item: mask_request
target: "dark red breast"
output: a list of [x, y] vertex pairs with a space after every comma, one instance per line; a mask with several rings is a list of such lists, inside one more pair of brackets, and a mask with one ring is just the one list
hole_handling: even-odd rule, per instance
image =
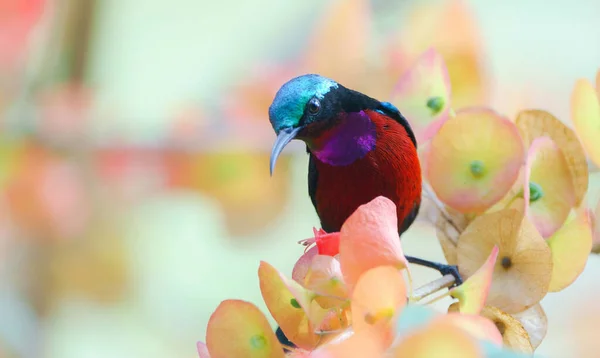
[[334, 166], [321, 162], [313, 157], [318, 174], [315, 194], [316, 210], [324, 229], [328, 231], [339, 231], [345, 220], [361, 205], [366, 203], [379, 196], [384, 196], [396, 203], [399, 231], [404, 231], [402, 227], [407, 217], [416, 214], [421, 196], [421, 171], [417, 152], [404, 127], [396, 121], [375, 111], [365, 111], [376, 126], [377, 139], [375, 148], [362, 158], [347, 166]]

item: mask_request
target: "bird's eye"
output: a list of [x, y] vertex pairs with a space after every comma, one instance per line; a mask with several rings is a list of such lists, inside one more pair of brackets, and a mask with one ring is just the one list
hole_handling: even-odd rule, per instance
[[317, 98], [313, 98], [308, 102], [307, 107], [307, 109], [310, 115], [316, 115], [320, 110], [321, 106], [320, 102]]

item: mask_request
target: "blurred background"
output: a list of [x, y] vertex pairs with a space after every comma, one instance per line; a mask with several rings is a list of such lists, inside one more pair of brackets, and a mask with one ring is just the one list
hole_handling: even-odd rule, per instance
[[[542, 108], [570, 124], [569, 98], [577, 78], [593, 80], [600, 63], [600, 1], [537, 0], [515, 1], [306, 0], [297, 2], [270, 0], [237, 1], [157, 0], [0, 0], [0, 358], [196, 357], [195, 342], [204, 339], [207, 319], [222, 299], [237, 298], [253, 301], [266, 312], [256, 278], [259, 261], [264, 259], [288, 275], [303, 249], [296, 241], [311, 237], [313, 226], [319, 226], [306, 190], [307, 157], [299, 143], [288, 146], [273, 176], [269, 178], [268, 159], [274, 137], [266, 112], [278, 87], [293, 76], [309, 72], [319, 73], [384, 101], [402, 73], [422, 51], [433, 46], [444, 55], [450, 72], [454, 107], [485, 104], [512, 118], [520, 108]], [[600, 348], [596, 327], [600, 317], [600, 257], [592, 255], [584, 272], [572, 286], [541, 301], [549, 320], [548, 335], [536, 353], [548, 357], [593, 357]], [[432, 227], [420, 221], [403, 238], [404, 252], [431, 259], [444, 259]], [[595, 204], [600, 196], [600, 175], [592, 174], [589, 202]], [[416, 269], [417, 284], [435, 278], [437, 273]]]

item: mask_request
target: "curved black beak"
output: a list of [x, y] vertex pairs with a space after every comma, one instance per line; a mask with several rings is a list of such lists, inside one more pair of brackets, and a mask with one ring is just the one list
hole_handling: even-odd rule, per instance
[[272, 148], [270, 159], [270, 175], [272, 176], [275, 166], [278, 157], [288, 143], [295, 138], [298, 133], [301, 129], [301, 127], [296, 128], [285, 128], [280, 130], [278, 134], [275, 142]]

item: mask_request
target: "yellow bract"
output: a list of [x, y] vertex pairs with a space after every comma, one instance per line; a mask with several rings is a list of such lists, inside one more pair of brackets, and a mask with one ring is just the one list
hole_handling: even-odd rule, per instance
[[513, 209], [505, 209], [476, 217], [460, 237], [458, 243], [458, 266], [461, 273], [464, 277], [469, 278], [483, 265], [494, 246], [498, 246], [499, 250], [498, 258], [495, 265], [491, 286], [487, 301], [489, 305], [496, 306], [507, 312], [519, 312], [539, 302], [547, 294], [552, 272], [552, 256], [548, 246], [532, 223], [517, 210]]
[[434, 135], [449, 116], [450, 104], [450, 87], [449, 76], [443, 58], [435, 49], [430, 48], [421, 55], [412, 66], [403, 74], [395, 88], [389, 102], [402, 109], [402, 113], [410, 123], [418, 143], [422, 144], [426, 142]]
[[[313, 312], [313, 317], [309, 317], [309, 311], [319, 308], [311, 304], [310, 300], [305, 299], [306, 291], [299, 284], [292, 280], [287, 280], [273, 267], [269, 264], [261, 261], [258, 273], [261, 292], [264, 301], [271, 315], [279, 325], [281, 329], [288, 339], [293, 342], [299, 347], [307, 349], [312, 349], [319, 342], [319, 337], [315, 332], [317, 328], [315, 323], [320, 319], [324, 318], [321, 311]], [[290, 289], [293, 284], [295, 293]], [[297, 292], [303, 293], [298, 296]]]
[[592, 247], [592, 232], [591, 213], [587, 210], [579, 209], [575, 218], [567, 223], [552, 236], [547, 241], [552, 253], [553, 265], [552, 277], [549, 288], [549, 292], [556, 292], [561, 290], [568, 286], [578, 277], [585, 267], [590, 252]]
[[[313, 34], [309, 40], [308, 46], [302, 69], [304, 73], [316, 73], [335, 80], [350, 88], [361, 88], [361, 78], [367, 77], [360, 71], [365, 71], [365, 64], [368, 45], [368, 40], [371, 29], [370, 3], [365, 0], [356, 0], [354, 1], [335, 1], [322, 6], [320, 10], [324, 13], [311, 31]], [[352, 41], [339, 41], [341, 35], [346, 37]]]
[[556, 144], [548, 137], [539, 137], [533, 141], [528, 153], [527, 164], [527, 181], [524, 190], [529, 203], [527, 210], [528, 216], [537, 228], [542, 236], [546, 238], [550, 236], [563, 225], [575, 203], [575, 193], [569, 168], [564, 156]]
[[462, 213], [481, 213], [500, 200], [509, 190], [517, 178], [524, 158], [524, 147], [518, 131], [513, 123], [489, 109], [473, 108], [459, 111], [455, 117], [445, 122], [431, 141], [425, 167], [427, 179], [441, 201]]
[[401, 273], [398, 269], [392, 266], [380, 266], [369, 270], [362, 274], [358, 281], [352, 294], [352, 324], [355, 332], [359, 332], [368, 327], [375, 327], [380, 331], [384, 341], [387, 344], [391, 344], [394, 337], [394, 326], [396, 318], [406, 304], [407, 292], [405, 283]]
[[[481, 58], [481, 36], [474, 21], [474, 16], [464, 1], [449, 0], [441, 3], [417, 2], [407, 17], [401, 32], [396, 42], [399, 50], [399, 59], [389, 71], [393, 74], [397, 67], [402, 68], [402, 60], [411, 61], [428, 48], [433, 47], [441, 53], [447, 64], [452, 90], [452, 100], [454, 108], [481, 105], [487, 102], [487, 89], [484, 83], [484, 76]], [[396, 73], [394, 79], [400, 74]]]
[[303, 286], [321, 295], [330, 296], [342, 299], [346, 298], [348, 294], [343, 278], [339, 261], [333, 257], [322, 255], [316, 255], [313, 259], [305, 278]]
[[527, 146], [531, 145], [534, 139], [545, 136], [549, 137], [556, 143], [566, 159], [573, 182], [573, 186], [575, 191], [575, 206], [580, 205], [588, 189], [588, 166], [586, 156], [576, 133], [551, 114], [542, 110], [524, 110], [519, 113], [516, 120], [516, 123]]
[[488, 294], [499, 250], [497, 246], [494, 246], [488, 258], [482, 266], [461, 285], [450, 290], [450, 295], [460, 300], [460, 312], [466, 314], [479, 314], [479, 313], [485, 304]]
[[593, 243], [592, 252], [596, 253], [600, 253], [600, 199], [596, 205], [596, 209], [593, 216], [594, 216], [593, 226], [594, 230], [593, 237]]
[[400, 343], [394, 348], [392, 357], [399, 358], [411, 357], [412, 358], [436, 358], [440, 357], [451, 358], [480, 358], [484, 355], [476, 339], [464, 330], [460, 329], [454, 324], [447, 320], [436, 320], [425, 327], [417, 330], [400, 341]]
[[210, 318], [207, 326], [206, 345], [211, 358], [241, 357], [258, 358], [284, 358], [284, 353], [267, 319], [254, 304], [240, 300], [224, 300], [217, 308]]
[[575, 129], [589, 157], [596, 165], [600, 167], [600, 141], [597, 139], [600, 138], [600, 96], [596, 91], [600, 91], [598, 88], [594, 89], [591, 83], [585, 79], [581, 79], [576, 82], [571, 98], [571, 118]]
[[467, 314], [457, 311], [455, 312], [448, 312], [448, 314], [440, 316], [437, 320], [444, 320], [450, 322], [459, 328], [464, 330], [479, 340], [485, 340], [493, 343], [499, 346], [501, 346], [503, 342], [503, 338], [494, 323], [489, 319], [478, 314]]

